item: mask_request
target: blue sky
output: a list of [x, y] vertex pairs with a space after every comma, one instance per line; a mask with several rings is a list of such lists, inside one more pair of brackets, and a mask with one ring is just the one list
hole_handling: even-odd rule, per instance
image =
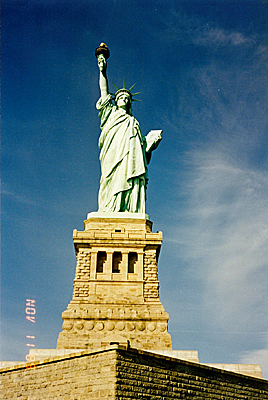
[[[154, 224], [154, 231], [163, 230], [164, 239], [159, 262], [161, 300], [170, 317], [169, 327], [174, 349], [199, 350], [200, 362], [247, 363], [260, 363], [267, 380], [268, 376], [268, 195], [268, 133], [267, 14], [268, 2], [264, 0], [164, 0], [160, 1], [56, 0], [2, 0], [2, 256], [1, 281], [2, 315], [1, 320], [2, 360], [23, 360], [28, 350], [26, 335], [34, 334], [36, 348], [55, 348], [58, 334], [61, 329], [61, 315], [71, 299], [75, 265], [72, 237], [73, 229], [83, 230], [83, 222], [88, 212], [97, 211], [97, 198], [100, 175], [98, 142], [99, 122], [95, 104], [99, 96], [98, 71], [94, 51], [101, 42], [105, 42], [112, 53], [107, 65], [110, 88], [113, 92], [112, 80], [119, 87], [125, 78], [128, 88], [136, 82], [142, 103], [133, 103], [133, 114], [140, 121], [143, 135], [152, 129], [163, 129], [163, 139], [150, 163], [147, 211]], [[28, 297], [36, 300], [36, 324], [31, 324], [25, 317], [25, 302]]]

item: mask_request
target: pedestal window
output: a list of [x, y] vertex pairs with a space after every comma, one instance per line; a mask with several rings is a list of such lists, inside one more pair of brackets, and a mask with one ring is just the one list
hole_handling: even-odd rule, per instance
[[100, 251], [97, 254], [97, 261], [96, 272], [99, 273], [103, 273], [103, 267], [105, 262], [107, 258], [106, 252]]
[[113, 253], [112, 264], [112, 273], [120, 273], [120, 266], [122, 259], [122, 253], [120, 252], [115, 252]]
[[130, 252], [128, 255], [128, 273], [132, 273], [136, 272], [134, 271], [135, 269], [135, 265], [138, 259], [138, 256], [136, 252]]

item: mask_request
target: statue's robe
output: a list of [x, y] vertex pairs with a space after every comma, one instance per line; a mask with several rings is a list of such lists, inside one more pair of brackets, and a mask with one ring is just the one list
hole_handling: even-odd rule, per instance
[[132, 116], [128, 114], [122, 109], [118, 108], [113, 104], [111, 95], [108, 95], [105, 100], [99, 99], [96, 106], [99, 111], [99, 115], [101, 122], [101, 134], [99, 140], [101, 171], [101, 177], [99, 195], [99, 212], [122, 212], [126, 211], [131, 212], [145, 213], [145, 206], [146, 188], [148, 177], [146, 155], [146, 141], [144, 137], [141, 133], [138, 121]]

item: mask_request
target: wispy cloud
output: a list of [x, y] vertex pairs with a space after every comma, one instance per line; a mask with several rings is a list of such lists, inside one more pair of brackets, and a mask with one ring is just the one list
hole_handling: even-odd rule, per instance
[[5, 197], [13, 200], [16, 202], [25, 204], [35, 206], [36, 204], [36, 202], [29, 198], [20, 194], [16, 193], [15, 191], [11, 191], [4, 189], [1, 192], [1, 194], [3, 198]]
[[255, 43], [254, 37], [246, 37], [243, 33], [236, 31], [228, 31], [224, 29], [215, 27], [209, 28], [205, 26], [199, 30], [198, 34], [194, 37], [193, 42], [196, 44], [209, 46], [214, 45], [226, 46], [227, 45], [235, 46], [244, 45], [251, 45]]
[[264, 379], [268, 379], [268, 333], [266, 336], [266, 347], [262, 349], [253, 350], [246, 353], [241, 356], [240, 361], [242, 363], [246, 363], [261, 364], [262, 368], [263, 376]]
[[162, 20], [161, 24], [162, 28], [157, 33], [161, 32], [161, 40], [168, 42], [174, 42], [186, 44], [192, 44], [204, 46], [224, 46], [228, 45], [238, 47], [236, 46], [246, 45], [250, 46], [256, 44], [256, 35], [247, 35], [240, 31], [232, 29], [229, 30], [220, 26], [215, 22], [209, 18], [205, 19], [178, 11], [173, 10]]
[[[200, 291], [198, 295], [206, 319], [205, 323], [217, 330], [225, 332], [232, 332], [250, 333], [258, 339], [260, 345], [259, 333], [267, 330], [268, 293], [267, 289], [268, 279], [267, 275], [268, 263], [268, 181], [267, 172], [255, 169], [231, 159], [230, 154], [225, 154], [212, 146], [196, 150], [189, 153], [186, 160], [188, 171], [182, 184], [180, 190], [187, 199], [185, 209], [180, 211], [180, 222], [177, 228], [173, 228], [173, 239], [179, 247], [180, 258], [189, 266], [188, 274], [198, 280]], [[253, 351], [243, 358], [244, 362], [261, 363], [267, 350]], [[266, 366], [261, 365], [264, 371]]]
[[[206, 257], [209, 270], [209, 281], [215, 285], [215, 290], [219, 293], [227, 293], [234, 290], [239, 294], [240, 288], [235, 286], [253, 272], [261, 271], [267, 265], [268, 253], [268, 201], [267, 197], [268, 187], [268, 179], [265, 172], [254, 170], [230, 160], [230, 156], [226, 157], [217, 150], [209, 149], [192, 151], [191, 155], [192, 169], [185, 184], [183, 191], [188, 194], [188, 202], [185, 217], [188, 222], [185, 228], [191, 235], [194, 245], [186, 256], [194, 258]], [[250, 291], [246, 290], [245, 293], [254, 293], [257, 298], [262, 295], [260, 291]], [[255, 279], [248, 282], [251, 286]], [[185, 241], [184, 245], [189, 248]]]
[[[267, 353], [267, 347], [262, 336], [268, 329], [267, 320], [268, 298], [268, 234], [267, 113], [267, 74], [265, 64], [267, 49], [258, 47], [252, 52], [250, 64], [241, 63], [235, 68], [212, 60], [210, 65], [197, 67], [184, 77], [184, 86], [180, 86], [178, 107], [169, 121], [178, 128], [178, 137], [188, 139], [191, 134], [191, 144], [185, 154], [183, 165], [176, 176], [178, 198], [183, 199], [180, 210], [173, 211], [175, 223], [169, 239], [178, 245], [179, 265], [187, 265], [189, 280], [198, 281], [199, 294], [195, 294], [204, 313], [204, 324], [222, 332], [235, 332], [244, 334], [244, 347], [249, 349], [247, 354], [237, 349], [237, 362], [261, 363], [264, 374], [268, 374], [267, 364], [263, 361]], [[233, 36], [225, 32], [223, 36], [219, 35], [217, 40], [234, 40]], [[244, 40], [241, 36], [237, 40]]]

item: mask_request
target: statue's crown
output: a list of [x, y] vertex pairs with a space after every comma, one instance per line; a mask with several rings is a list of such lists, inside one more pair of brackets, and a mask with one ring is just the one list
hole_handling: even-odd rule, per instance
[[132, 95], [130, 91], [128, 89], [122, 88], [123, 89], [119, 89], [115, 94], [115, 100], [117, 100], [120, 95], [123, 94], [123, 93], [128, 95], [131, 99], [132, 102]]
[[131, 92], [131, 91], [134, 87], [137, 84], [132, 85], [130, 89], [126, 89], [125, 86], [125, 78], [123, 81], [123, 87], [122, 89], [118, 89], [118, 88], [114, 83], [114, 85], [117, 90], [117, 92], [115, 94], [115, 101], [117, 101], [118, 97], [122, 94], [124, 93], [128, 95], [130, 97], [131, 101], [141, 101], [139, 100], [133, 99], [133, 96], [140, 94], [142, 92], [132, 93]]

